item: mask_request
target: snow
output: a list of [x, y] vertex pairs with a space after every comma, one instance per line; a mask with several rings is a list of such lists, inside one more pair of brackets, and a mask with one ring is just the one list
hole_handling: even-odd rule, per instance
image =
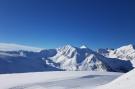
[[123, 72], [127, 72], [133, 68], [132, 65], [135, 62], [133, 61], [131, 65], [130, 61], [127, 61], [114, 58], [115, 59], [108, 58], [88, 48], [83, 46], [82, 48], [71, 46], [73, 45], [67, 45], [63, 47], [56, 49], [50, 49], [40, 50], [40, 48], [36, 48], [14, 44], [0, 43], [0, 73], [14, 73], [35, 72], [48, 71], [57, 70], [76, 71], [99, 71], [112, 71]]
[[83, 62], [81, 66], [79, 67], [81, 71], [82, 70], [89, 70], [102, 71], [107, 71], [107, 69], [104, 64], [104, 63], [101, 62], [103, 61], [98, 60], [98, 57], [97, 59], [95, 55], [89, 55]]
[[21, 45], [9, 43], [0, 43], [0, 51], [21, 51], [19, 50], [28, 51], [39, 52], [43, 49], [39, 48], [33, 47]]
[[123, 46], [115, 50], [113, 54], [114, 55], [118, 58], [122, 59], [123, 60], [134, 60], [135, 58], [135, 51], [134, 46], [130, 44], [130, 45]]
[[[89, 71], [95, 70], [100, 71], [101, 69], [101, 71], [105, 70], [106, 71], [107, 69], [104, 64], [100, 59], [99, 57], [103, 55], [98, 54], [100, 55], [97, 55], [97, 53], [88, 48], [84, 47], [86, 48], [82, 47], [84, 48], [79, 48], [69, 45], [67, 45], [63, 47], [58, 49], [57, 52], [58, 53], [54, 56], [49, 58], [51, 60], [56, 63], [59, 63], [60, 65], [56, 67], [58, 68], [71, 71], [80, 70], [91, 70]], [[102, 57], [102, 60], [106, 60], [105, 58], [103, 59]]]
[[122, 60], [135, 60], [135, 49], [134, 45], [130, 44], [129, 45], [123, 46], [114, 50], [99, 50], [99, 53], [109, 58], [118, 58]]
[[[55, 49], [42, 50], [41, 48], [38, 48], [20, 45], [14, 44], [0, 43], [0, 73], [16, 73], [14, 74], [0, 74], [0, 89], [135, 89], [134, 85], [135, 85], [134, 81], [135, 79], [134, 74], [135, 76], [135, 69], [128, 73], [120, 77], [118, 76], [123, 75], [119, 73], [106, 72], [109, 71], [126, 72], [132, 69], [132, 64], [134, 64], [135, 66], [135, 49], [133, 45], [130, 45], [124, 46], [114, 50], [108, 49], [102, 49], [98, 51], [100, 52], [96, 52], [86, 47], [87, 46], [76, 47], [69, 45], [67, 45], [61, 48]], [[42, 71], [52, 71], [50, 72], [40, 72]], [[24, 72], [32, 72], [30, 73], [22, 73]], [[61, 70], [67, 70], [65, 71], [59, 71]], [[120, 78], [116, 79], [118, 77]]]
[[135, 46], [131, 44], [127, 45], [126, 45], [113, 50], [107, 49], [100, 49], [99, 48], [98, 53], [108, 58], [116, 58], [122, 60], [130, 61], [131, 62], [133, 67], [135, 67]]
[[58, 71], [56, 72], [43, 72], [31, 73], [13, 74], [1, 74], [0, 77], [0, 89], [86, 89], [84, 88], [92, 89], [96, 87], [107, 83], [115, 79], [122, 74], [118, 73], [104, 72], [98, 72], [80, 71]]
[[83, 45], [79, 48], [83, 49], [87, 49], [88, 47], [85, 45]]
[[133, 71], [128, 72], [128, 73], [123, 75], [123, 76], [120, 77], [108, 84], [101, 86], [95, 89], [135, 89], [135, 69], [131, 70]]

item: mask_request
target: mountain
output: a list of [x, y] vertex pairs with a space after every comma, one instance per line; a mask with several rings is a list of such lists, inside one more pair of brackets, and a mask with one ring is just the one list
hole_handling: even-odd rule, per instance
[[90, 53], [91, 54], [95, 52], [93, 51], [88, 48], [83, 48], [85, 47], [81, 48], [79, 48], [69, 45], [67, 45], [61, 48], [55, 49], [57, 50], [57, 54], [55, 56], [48, 58], [53, 61], [54, 61], [54, 62], [59, 64], [59, 66], [58, 67], [65, 70], [79, 70], [79, 68], [82, 62], [88, 57], [89, 57]]
[[57, 68], [46, 64], [44, 60], [41, 58], [45, 57], [53, 55], [51, 54], [52, 50], [47, 50], [39, 48], [34, 47], [26, 46], [21, 45], [13, 44], [0, 43], [0, 73], [15, 73], [32, 72], [49, 71], [57, 71], [62, 70]]
[[128, 60], [123, 60], [116, 58], [111, 58], [104, 56], [106, 55], [101, 55], [101, 54], [90, 49], [86, 46], [84, 45], [80, 47], [76, 47], [71, 45], [66, 45], [60, 48], [52, 49], [44, 49], [33, 47], [25, 46], [21, 45], [13, 44], [0, 43], [0, 73], [12, 73], [29, 72], [48, 71], [56, 71], [60, 70], [71, 71], [107, 71], [122, 72], [126, 72], [132, 69], [132, 65], [130, 61]]
[[117, 58], [123, 60], [127, 60], [131, 61], [134, 67], [135, 67], [135, 46], [131, 44], [128, 45], [124, 46], [123, 46], [119, 48], [113, 50], [107, 49], [100, 49], [99, 48], [98, 53], [109, 58]]
[[74, 70], [96, 71], [108, 71], [123, 72], [130, 71], [128, 70], [132, 69], [131, 63], [129, 61], [121, 60], [114, 58], [107, 58], [90, 49], [86, 47], [80, 47], [80, 48], [69, 45], [67, 45], [65, 46], [57, 49], [57, 54], [55, 56], [51, 57], [48, 58], [59, 65], [56, 67], [64, 70], [76, 71]]
[[58, 70], [56, 71], [61, 70], [54, 67], [47, 65], [46, 65], [42, 59], [30, 59], [26, 57], [19, 57], [15, 56], [17, 57], [7, 56], [3, 56], [5, 57], [0, 57], [0, 73], [17, 73], [30, 72], [34, 72], [49, 71], [54, 71]]
[[98, 53], [106, 57], [112, 58], [116, 58], [115, 57], [111, 57], [110, 55], [113, 51], [114, 53], [114, 49], [105, 48], [107, 49], [105, 49], [101, 48], [97, 50], [97, 54]]

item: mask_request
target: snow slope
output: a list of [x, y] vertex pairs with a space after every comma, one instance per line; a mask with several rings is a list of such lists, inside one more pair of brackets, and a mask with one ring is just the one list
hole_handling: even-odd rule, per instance
[[108, 84], [101, 86], [95, 89], [135, 89], [135, 69], [133, 69], [133, 70], [129, 72], [126, 74], [125, 74], [117, 79]]
[[105, 84], [113, 80], [122, 74], [119, 73], [99, 72], [78, 71], [58, 71], [56, 72], [43, 72], [31, 73], [13, 74], [4, 74], [0, 75], [0, 89], [85, 89], [85, 87], [89, 87], [89, 89], [93, 88], [100, 85]]

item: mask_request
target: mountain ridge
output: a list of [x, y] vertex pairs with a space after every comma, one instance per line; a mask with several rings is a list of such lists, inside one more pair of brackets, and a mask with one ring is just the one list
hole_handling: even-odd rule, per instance
[[[8, 46], [12, 44], [6, 44], [3, 48], [8, 49], [8, 50], [4, 50], [4, 51], [0, 49], [0, 73], [7, 72], [7, 73], [17, 72], [40, 71], [53, 71], [53, 67], [55, 71], [56, 70], [75, 71], [103, 71], [122, 72], [126, 72], [132, 69], [132, 62], [131, 64], [129, 60], [123, 60], [116, 57], [113, 58], [103, 55], [104, 51], [102, 54], [98, 52], [94, 51], [86, 46], [77, 47], [70, 45], [66, 45], [62, 47], [54, 49], [42, 49], [34, 48], [34, 51], [32, 48], [34, 47], [16, 45], [15, 44], [15, 48], [10, 48], [15, 50], [10, 50], [8, 48], [13, 47], [14, 47], [14, 45], [12, 46]], [[15, 69], [16, 66], [18, 70]], [[28, 68], [30, 70], [25, 70]], [[1, 46], [0, 48], [2, 48], [3, 46]], [[107, 52], [109, 53], [108, 50]], [[29, 66], [24, 66], [27, 65]], [[20, 71], [19, 69], [20, 67]]]

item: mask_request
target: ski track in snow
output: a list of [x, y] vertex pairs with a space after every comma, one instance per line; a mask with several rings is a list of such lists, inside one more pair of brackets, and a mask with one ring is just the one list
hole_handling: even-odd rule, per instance
[[66, 79], [47, 82], [48, 81], [44, 82], [40, 82], [31, 84], [27, 84], [19, 86], [17, 86], [9, 88], [7, 89], [93, 89], [98, 86], [103, 85], [117, 78], [120, 74], [112, 74], [112, 75], [107, 73], [105, 74], [100, 74], [98, 73], [94, 75], [93, 74], [89, 74], [88, 76], [88, 74], [84, 76], [81, 76], [77, 78], [73, 77], [73, 78]]

